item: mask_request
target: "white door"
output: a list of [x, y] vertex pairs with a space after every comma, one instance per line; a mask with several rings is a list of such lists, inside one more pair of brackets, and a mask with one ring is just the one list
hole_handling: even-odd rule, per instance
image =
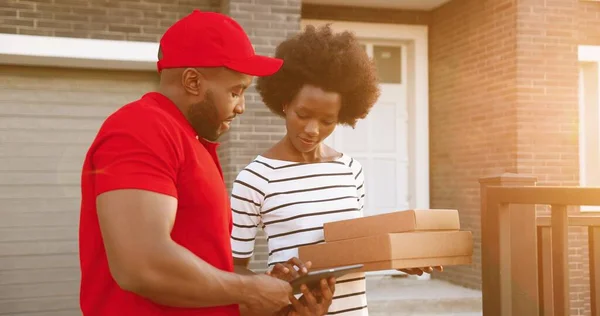
[[392, 43], [365, 41], [363, 43], [368, 54], [376, 62], [381, 84], [381, 96], [373, 107], [367, 118], [359, 121], [355, 129], [339, 126], [326, 141], [332, 147], [353, 157], [362, 164], [366, 182], [366, 195], [365, 216], [374, 215], [399, 210], [409, 209], [409, 178], [408, 125], [406, 67], [407, 62], [405, 45]]
[[[364, 212], [364, 216], [374, 215], [412, 208], [409, 186], [409, 139], [407, 85], [407, 61], [406, 46], [399, 43], [372, 41], [362, 41], [368, 54], [375, 62], [380, 80], [381, 95], [366, 118], [358, 122], [355, 128], [339, 126], [325, 142], [337, 150], [352, 156], [362, 164], [366, 183], [366, 202]], [[395, 270], [368, 272], [367, 275], [383, 275], [404, 274]], [[426, 274], [418, 279], [430, 279]]]

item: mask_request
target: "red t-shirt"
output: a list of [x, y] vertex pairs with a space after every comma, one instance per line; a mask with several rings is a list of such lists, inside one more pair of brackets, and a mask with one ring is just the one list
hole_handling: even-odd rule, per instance
[[135, 294], [122, 290], [111, 276], [96, 212], [96, 196], [107, 191], [119, 189], [142, 189], [169, 195], [179, 199], [175, 223], [171, 235], [173, 240], [216, 268], [230, 272], [234, 271], [230, 242], [232, 223], [228, 197], [216, 151], [218, 145], [200, 139], [181, 112], [169, 99], [158, 93], [148, 93], [139, 100], [124, 106], [109, 117], [102, 126], [88, 152], [84, 163], [81, 181], [82, 195], [79, 238], [81, 273], [80, 305], [85, 316], [103, 316], [200, 315], [239, 316], [238, 305], [209, 308], [187, 309], [162, 306]]

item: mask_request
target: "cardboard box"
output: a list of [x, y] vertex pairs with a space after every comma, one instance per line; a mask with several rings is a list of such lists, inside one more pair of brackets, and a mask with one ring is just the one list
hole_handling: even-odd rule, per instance
[[384, 234], [354, 239], [344, 240], [299, 247], [299, 258], [304, 261], [312, 261], [312, 269], [321, 269], [356, 264], [365, 264], [363, 271], [372, 271], [430, 266], [444, 266], [470, 264], [472, 259], [473, 247], [472, 233], [468, 231], [442, 231], [438, 232], [415, 232]]
[[457, 210], [430, 209], [416, 209], [412, 210], [399, 211], [390, 213], [328, 223], [324, 224], [324, 238], [326, 242], [336, 241], [371, 236], [380, 234], [393, 233], [425, 231], [443, 231], [445, 230], [456, 231], [460, 230], [459, 214]]

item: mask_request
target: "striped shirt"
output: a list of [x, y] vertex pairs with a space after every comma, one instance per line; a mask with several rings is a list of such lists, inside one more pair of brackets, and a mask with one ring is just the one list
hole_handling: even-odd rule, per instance
[[[233, 228], [231, 240], [234, 258], [250, 258], [253, 254], [258, 227], [262, 227], [267, 237], [269, 254], [268, 259], [268, 267], [298, 256], [297, 247], [324, 242], [323, 223], [362, 217], [365, 193], [364, 178], [361, 164], [345, 154], [334, 161], [318, 163], [299, 163], [272, 159], [259, 156], [238, 174], [233, 186], [231, 204], [233, 215]], [[367, 316], [366, 285], [364, 273], [353, 273], [338, 279], [333, 301], [329, 311], [329, 315], [356, 316]]]

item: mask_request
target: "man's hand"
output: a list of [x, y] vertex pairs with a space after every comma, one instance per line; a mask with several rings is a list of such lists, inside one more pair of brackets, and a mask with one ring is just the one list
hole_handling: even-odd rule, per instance
[[289, 282], [303, 275], [307, 274], [312, 264], [309, 260], [304, 264], [299, 258], [294, 257], [283, 263], [279, 263], [274, 266], [273, 269], [267, 272], [267, 275]]
[[292, 289], [288, 282], [271, 277], [267, 275], [258, 274], [253, 276], [248, 276], [250, 284], [248, 288], [251, 289], [246, 295], [245, 301], [243, 305], [242, 315], [272, 315], [277, 313], [290, 304], [290, 298], [292, 291]]
[[406, 273], [410, 275], [416, 275], [420, 276], [424, 273], [432, 273], [434, 269], [443, 272], [443, 267], [441, 266], [437, 266], [433, 267], [413, 268], [403, 269], [399, 269], [397, 270]]
[[299, 300], [292, 296], [290, 298], [292, 305], [287, 315], [290, 316], [322, 316], [327, 314], [332, 301], [335, 290], [335, 278], [330, 278], [329, 280], [321, 279], [321, 287], [319, 292], [317, 289], [313, 295], [305, 284], [301, 288], [303, 295]]

